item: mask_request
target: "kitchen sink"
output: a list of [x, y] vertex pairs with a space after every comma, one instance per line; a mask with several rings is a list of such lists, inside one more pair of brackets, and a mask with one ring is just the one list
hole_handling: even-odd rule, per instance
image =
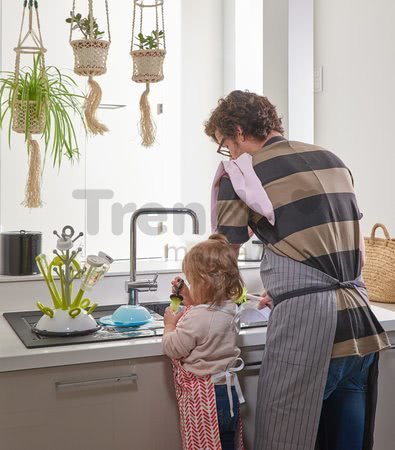
[[[166, 308], [171, 304], [167, 301], [166, 302], [142, 303], [150, 312], [153, 317], [153, 321], [145, 325], [134, 327], [125, 327], [103, 326], [97, 331], [91, 334], [80, 336], [67, 336], [63, 337], [45, 336], [38, 335], [32, 330], [42, 315], [39, 310], [31, 311], [3, 313], [4, 317], [23, 343], [28, 348], [33, 348], [101, 342], [148, 337], [163, 336], [163, 316]], [[94, 311], [93, 315], [96, 320], [104, 316], [112, 314], [120, 305], [112, 305], [100, 306]], [[267, 322], [256, 322], [249, 325], [241, 323], [241, 328], [249, 328], [266, 326]]]
[[141, 304], [141, 305], [146, 307], [162, 317], [163, 318], [166, 309], [170, 304], [170, 302], [159, 302], [155, 303], [145, 303]]

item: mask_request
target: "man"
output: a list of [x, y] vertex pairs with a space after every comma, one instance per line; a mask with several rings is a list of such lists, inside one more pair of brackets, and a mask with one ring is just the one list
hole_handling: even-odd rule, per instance
[[[367, 295], [361, 275], [363, 260], [362, 238], [359, 223], [361, 216], [354, 192], [352, 174], [336, 155], [315, 145], [289, 141], [284, 138], [282, 125], [275, 108], [267, 98], [248, 92], [234, 91], [221, 100], [205, 125], [205, 131], [218, 145], [218, 153], [231, 158], [228, 174], [219, 180], [216, 210], [217, 231], [225, 234], [232, 244], [239, 246], [249, 239], [249, 227], [263, 241], [265, 250], [261, 265], [261, 279], [273, 303], [258, 389], [255, 442], [255, 450], [312, 450], [319, 445], [320, 449], [371, 450], [374, 421], [378, 352], [389, 346], [388, 338], [369, 307]], [[258, 179], [254, 193], [246, 192], [254, 183]], [[261, 204], [250, 200], [257, 197], [263, 198]], [[274, 215], [266, 212], [269, 205]]]

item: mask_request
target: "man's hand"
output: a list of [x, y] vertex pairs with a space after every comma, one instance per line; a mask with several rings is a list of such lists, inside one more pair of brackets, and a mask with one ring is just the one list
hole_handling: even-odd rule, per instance
[[264, 309], [262, 308], [269, 307], [271, 310], [273, 307], [273, 301], [271, 297], [265, 292], [262, 295], [261, 301], [260, 299], [257, 309]]

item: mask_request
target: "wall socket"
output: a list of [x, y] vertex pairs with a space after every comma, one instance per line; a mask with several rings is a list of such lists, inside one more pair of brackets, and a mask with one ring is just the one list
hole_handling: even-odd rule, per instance
[[323, 68], [322, 66], [318, 66], [314, 68], [314, 93], [322, 92], [323, 90]]
[[157, 104], [157, 115], [163, 114], [163, 105], [164, 104], [161, 103]]

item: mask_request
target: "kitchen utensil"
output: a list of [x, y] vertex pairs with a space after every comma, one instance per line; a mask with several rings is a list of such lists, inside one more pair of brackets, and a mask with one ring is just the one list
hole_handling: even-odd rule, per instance
[[136, 305], [122, 305], [117, 308], [111, 316], [105, 316], [98, 320], [102, 325], [120, 326], [137, 326], [145, 324], [153, 320], [152, 316], [147, 309], [142, 306]]
[[[99, 330], [95, 319], [91, 314], [98, 305], [83, 297], [84, 292], [92, 288], [108, 269], [112, 261], [110, 257], [103, 253], [99, 256], [89, 255], [86, 266], [82, 269], [77, 259], [82, 250], [81, 245], [74, 250], [74, 243], [84, 235], [81, 231], [77, 236], [73, 227], [66, 225], [60, 235], [55, 229], [54, 234], [58, 237], [56, 249], [52, 252], [56, 255], [49, 264], [45, 256], [41, 254], [37, 257], [37, 263], [47, 285], [54, 306], [50, 307], [38, 301], [37, 306], [43, 315], [33, 329], [37, 334], [65, 336], [77, 334], [85, 334]], [[80, 288], [73, 301], [73, 283], [77, 280], [81, 280]], [[54, 273], [59, 279], [59, 290], [54, 278]]]
[[255, 322], [266, 321], [268, 320], [271, 313], [271, 309], [269, 307], [265, 307], [261, 309], [258, 309], [258, 305], [262, 297], [247, 293], [246, 296], [248, 301], [242, 304], [241, 308], [240, 319], [243, 323], [250, 324]]
[[185, 283], [183, 279], [180, 279], [178, 283], [175, 286], [175, 293], [170, 295], [170, 306], [171, 310], [175, 313], [177, 313], [181, 305], [182, 299], [183, 301], [183, 297], [180, 293], [180, 292], [183, 287]]
[[244, 247], [245, 259], [247, 261], [260, 261], [262, 260], [263, 250], [263, 243], [259, 240], [257, 239], [255, 235], [253, 235], [253, 237], [248, 241], [244, 244], [243, 249]]
[[12, 231], [0, 233], [0, 275], [6, 275], [17, 276], [38, 274], [39, 270], [35, 258], [41, 253], [42, 237], [41, 232], [20, 230], [21, 231]]
[[115, 323], [112, 319], [112, 317], [113, 316], [110, 315], [102, 317], [99, 319], [99, 323], [106, 326], [118, 327], [123, 328], [131, 327], [135, 327], [147, 324], [147, 323], [151, 322], [151, 320], [147, 322], [146, 320], [139, 322], [136, 321], [132, 323]]
[[65, 336], [76, 334], [77, 335], [82, 333], [85, 334], [97, 331], [100, 327], [94, 318], [83, 309], [75, 318], [71, 318], [68, 310], [54, 309], [52, 317], [44, 314], [32, 330], [38, 334], [52, 336], [50, 335]]

